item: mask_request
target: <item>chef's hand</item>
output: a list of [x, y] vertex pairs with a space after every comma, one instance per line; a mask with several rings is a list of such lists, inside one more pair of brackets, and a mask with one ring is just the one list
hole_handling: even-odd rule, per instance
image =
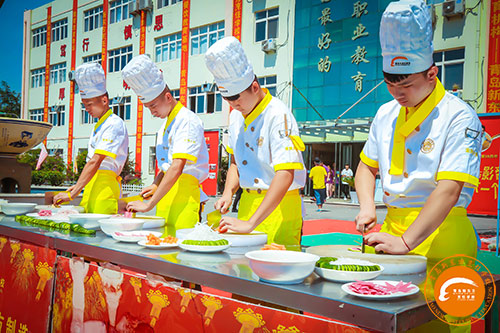
[[128, 210], [126, 211], [141, 212], [147, 212], [152, 209], [151, 208], [147, 203], [140, 201], [135, 201], [128, 203], [126, 209]]
[[372, 210], [361, 210], [355, 218], [356, 228], [359, 232], [363, 234], [365, 231], [369, 231], [370, 230], [375, 226], [377, 221], [377, 217], [374, 209]]
[[219, 229], [221, 233], [226, 233], [224, 232], [231, 231], [237, 233], [248, 233], [252, 232], [255, 228], [250, 222], [246, 221], [238, 220], [240, 219], [225, 216], [221, 218]]
[[400, 237], [394, 236], [390, 234], [382, 232], [376, 232], [365, 235], [364, 239], [367, 245], [373, 246], [376, 252], [383, 252], [389, 254], [398, 254], [403, 255], [409, 252], [403, 241]]
[[156, 184], [153, 184], [146, 187], [141, 190], [140, 195], [145, 199], [147, 199], [153, 196], [156, 191], [158, 187]]
[[70, 200], [70, 196], [69, 198], [68, 192], [61, 192], [54, 196], [53, 199], [53, 204], [55, 205], [59, 205], [64, 202], [69, 202]]
[[214, 207], [215, 209], [220, 211], [222, 215], [223, 214], [226, 214], [228, 211], [232, 203], [232, 197], [223, 195], [214, 205]]

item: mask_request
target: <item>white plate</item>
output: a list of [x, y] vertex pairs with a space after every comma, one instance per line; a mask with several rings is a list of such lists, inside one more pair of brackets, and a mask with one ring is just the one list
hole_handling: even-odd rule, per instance
[[[341, 288], [343, 291], [350, 295], [362, 298], [374, 300], [385, 300], [398, 298], [413, 295], [419, 292], [419, 287], [413, 284], [409, 285], [414, 289], [404, 293], [403, 292], [399, 292], [387, 295], [367, 295], [359, 294], [349, 289], [349, 285], [355, 282], [350, 283], [342, 284]], [[399, 281], [379, 280], [369, 281], [375, 284], [381, 285], [385, 285], [386, 282], [394, 285], [400, 282]]]
[[111, 236], [116, 240], [122, 242], [127, 242], [136, 243], [147, 238], [148, 235], [152, 234], [156, 237], [161, 237], [163, 233], [159, 232], [151, 231], [137, 230], [139, 231], [119, 231], [113, 232]]
[[138, 242], [139, 245], [147, 248], [154, 249], [164, 249], [173, 248], [179, 246], [179, 242], [171, 244], [167, 244], [155, 245], [150, 245], [146, 244], [147, 240], [142, 240]]
[[382, 273], [384, 269], [381, 265], [379, 271], [365, 271], [361, 272], [353, 271], [343, 271], [325, 268], [315, 267], [315, 271], [318, 275], [327, 280], [335, 282], [343, 282], [362, 281], [374, 279]]
[[206, 253], [210, 253], [219, 252], [224, 250], [228, 248], [232, 245], [230, 241], [229, 244], [224, 245], [212, 246], [194, 245], [190, 245], [182, 244], [182, 241], [180, 241], [179, 247], [182, 249], [189, 251], [195, 252]]
[[1, 210], [5, 215], [10, 216], [23, 215], [33, 211], [36, 205], [36, 203], [21, 203], [17, 202], [8, 203], [10, 202], [6, 202], [1, 204], [0, 205]]

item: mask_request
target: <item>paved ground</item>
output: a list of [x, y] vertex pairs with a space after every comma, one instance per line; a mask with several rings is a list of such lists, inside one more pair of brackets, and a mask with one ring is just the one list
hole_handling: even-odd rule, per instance
[[[329, 219], [353, 221], [359, 210], [359, 206], [351, 204], [342, 200], [334, 199], [329, 199], [321, 212], [317, 212], [317, 205], [305, 197], [306, 220]], [[496, 233], [496, 217], [491, 217], [469, 216], [478, 233], [482, 234], [487, 233]], [[387, 208], [377, 208], [376, 213], [377, 213], [378, 223], [382, 223], [387, 213]], [[217, 198], [210, 198], [210, 199], [205, 207], [204, 216], [209, 212], [213, 211], [213, 205]], [[236, 218], [237, 213], [229, 213], [230, 216], [235, 216]]]

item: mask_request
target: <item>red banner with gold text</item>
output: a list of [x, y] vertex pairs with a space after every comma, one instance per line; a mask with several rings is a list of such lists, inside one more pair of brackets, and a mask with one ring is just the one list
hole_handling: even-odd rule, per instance
[[208, 177], [202, 184], [202, 188], [204, 192], [208, 195], [215, 196], [217, 193], [217, 178], [218, 172], [219, 150], [219, 131], [206, 131], [204, 134], [208, 150], [209, 156], [209, 172]]
[[182, 22], [181, 45], [181, 60], [180, 83], [180, 97], [179, 99], [182, 104], [186, 106], [187, 104], [187, 87], [188, 73], [189, 51], [189, 44], [190, 10], [190, 0], [185, 0], [183, 2]]
[[[73, 161], [73, 137], [74, 115], [74, 108], [75, 86], [75, 82], [70, 80], [69, 110], [68, 133], [68, 140], [67, 161], [68, 167]], [[73, 0], [72, 17], [72, 32], [71, 55], [71, 66], [70, 70], [73, 71], [75, 70], [76, 62], [76, 49], [77, 27], [77, 20], [78, 4], [78, 0]]]
[[[51, 11], [52, 7], [50, 5], [47, 9], [47, 14], [46, 37], [46, 43], [45, 66], [44, 90], [44, 108], [43, 121], [46, 122], [48, 121], [49, 97], [50, 73], [50, 62], [51, 40]], [[44, 142], [45, 144], [47, 139], [45, 139]]]
[[53, 284], [56, 255], [56, 250], [41, 247], [3, 236], [0, 236], [0, 332], [48, 332], [49, 319], [53, 290]]
[[77, 259], [58, 257], [54, 307], [53, 312], [53, 332], [85, 331], [94, 332], [174, 332], [178, 333], [207, 332], [337, 332], [357, 333], [366, 331], [354, 326], [283, 311], [183, 288], [174, 282], [167, 283], [148, 279], [143, 275], [128, 271], [100, 267], [92, 263], [86, 263]]

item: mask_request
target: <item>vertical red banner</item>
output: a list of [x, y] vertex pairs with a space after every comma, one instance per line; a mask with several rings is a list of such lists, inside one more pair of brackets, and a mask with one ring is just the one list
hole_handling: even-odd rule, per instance
[[233, 0], [233, 17], [232, 34], [234, 37], [241, 41], [242, 16], [242, 0]]
[[[137, 111], [137, 115], [136, 138], [136, 146], [135, 167], [135, 171], [140, 174], [142, 167], [142, 150], [143, 128], [143, 105], [138, 98]], [[140, 36], [140, 43], [139, 54], [145, 54], [146, 30], [146, 25], [147, 15], [146, 11], [141, 11]]]
[[491, 113], [496, 113], [500, 112], [500, 36], [500, 0], [491, 0], [489, 27], [488, 43], [489, 47], [487, 63], [488, 63], [487, 84], [487, 89], [486, 112]]
[[497, 203], [499, 192], [499, 162], [500, 140], [500, 116], [483, 114], [480, 119], [485, 128], [481, 158], [479, 184], [475, 191], [471, 202], [467, 209], [468, 213], [495, 216], [497, 213]]
[[[49, 88], [50, 80], [50, 61], [51, 39], [51, 5], [47, 9], [47, 14], [46, 37], [46, 56], [44, 86], [44, 110], [43, 121], [46, 122], [48, 121]], [[45, 144], [47, 139], [45, 139], [44, 142]]]
[[[74, 115], [74, 105], [75, 85], [75, 81], [70, 81], [69, 107], [68, 135], [68, 143], [67, 162], [68, 166], [72, 163], [73, 159], [73, 137]], [[73, 0], [72, 17], [72, 32], [71, 55], [71, 66], [70, 70], [73, 71], [75, 70], [76, 62], [76, 50], [77, 28], [77, 20], [78, 4], [78, 0]]]
[[213, 195], [214, 197], [217, 193], [217, 176], [218, 172], [219, 150], [219, 131], [206, 131], [204, 134], [208, 150], [209, 156], [209, 173], [208, 177], [202, 184], [203, 191], [208, 195]]
[[183, 105], [187, 105], [187, 85], [188, 73], [189, 51], [189, 38], [190, 16], [190, 0], [183, 0], [182, 24], [182, 28], [181, 41], [182, 45], [181, 52], [181, 62], [180, 85], [180, 101]]
[[108, 36], [108, 0], [103, 0], [103, 12], [102, 33], [102, 40], [101, 61], [102, 67], [106, 76], [107, 73], [107, 58]]

